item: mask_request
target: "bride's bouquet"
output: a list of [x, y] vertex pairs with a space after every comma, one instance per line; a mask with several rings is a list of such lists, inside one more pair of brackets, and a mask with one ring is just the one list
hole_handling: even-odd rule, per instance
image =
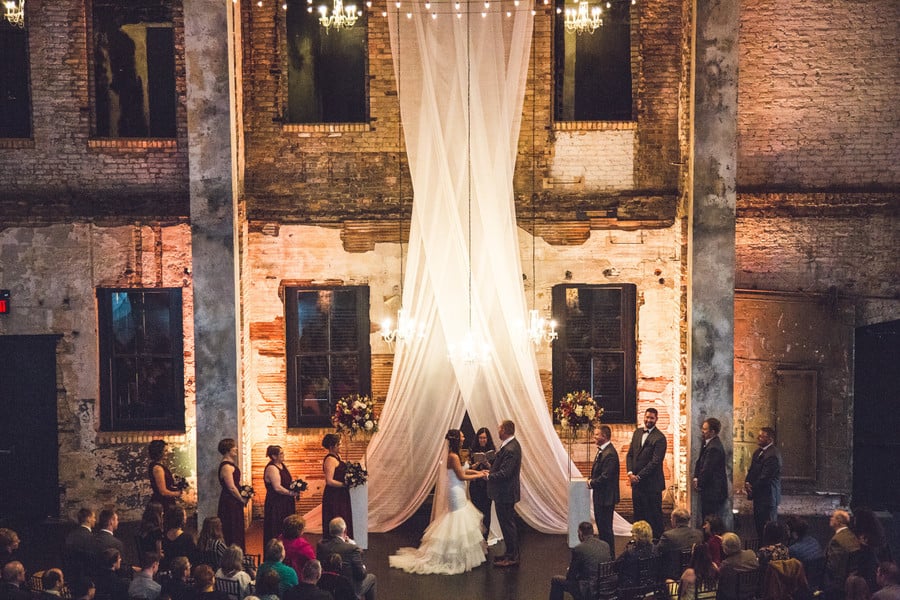
[[346, 465], [346, 472], [344, 478], [344, 483], [347, 488], [352, 488], [367, 483], [368, 474], [367, 470], [363, 468], [361, 464], [356, 462], [348, 462]]
[[358, 433], [370, 434], [378, 431], [378, 421], [374, 406], [374, 401], [367, 396], [362, 396], [355, 394], [337, 400], [331, 420], [336, 432], [340, 434], [348, 434], [351, 439]]
[[598, 406], [590, 393], [583, 390], [578, 392], [571, 392], [562, 398], [554, 412], [561, 425], [565, 428], [569, 428], [574, 433], [598, 419], [603, 415], [603, 408]]

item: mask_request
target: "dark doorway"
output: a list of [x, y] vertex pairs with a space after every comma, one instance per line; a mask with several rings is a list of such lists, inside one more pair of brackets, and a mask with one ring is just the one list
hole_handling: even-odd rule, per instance
[[0, 336], [0, 449], [0, 479], [3, 483], [3, 492], [0, 496], [0, 523], [32, 522], [59, 516], [58, 462], [56, 356], [57, 335], [35, 335], [31, 336]]
[[853, 454], [853, 505], [864, 505], [876, 510], [900, 511], [900, 477], [895, 476], [900, 470], [900, 438], [896, 435], [900, 427], [900, 374], [900, 319], [857, 329], [855, 345], [854, 443]]

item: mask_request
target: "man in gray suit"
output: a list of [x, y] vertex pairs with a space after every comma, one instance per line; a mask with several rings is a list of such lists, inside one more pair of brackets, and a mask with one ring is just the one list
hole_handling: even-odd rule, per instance
[[515, 424], [510, 420], [503, 420], [498, 427], [498, 435], [501, 443], [487, 477], [487, 489], [489, 497], [494, 501], [498, 520], [502, 533], [506, 550], [505, 554], [494, 559], [493, 564], [498, 567], [507, 567], [519, 565], [519, 553], [518, 532], [515, 520], [515, 504], [520, 500], [520, 474], [522, 458], [521, 447], [515, 437]]
[[580, 543], [573, 549], [570, 564], [566, 576], [554, 576], [551, 581], [549, 600], [563, 600], [564, 592], [568, 591], [576, 600], [593, 600], [596, 596], [597, 582], [597, 575], [600, 564], [611, 560], [610, 548], [606, 542], [594, 536], [592, 523], [588, 522], [580, 522], [578, 529], [578, 536]]
[[599, 449], [593, 463], [588, 486], [592, 491], [594, 514], [600, 539], [607, 543], [612, 557], [616, 556], [614, 549], [615, 541], [612, 524], [615, 506], [620, 499], [619, 486], [620, 463], [616, 449], [611, 443], [611, 429], [605, 424], [594, 429], [594, 440]]
[[333, 554], [340, 554], [342, 561], [342, 575], [348, 578], [353, 585], [357, 597], [367, 600], [375, 600], [376, 596], [377, 580], [375, 575], [368, 572], [366, 566], [363, 562], [361, 549], [354, 543], [348, 539], [346, 522], [342, 517], [335, 517], [328, 525], [328, 534], [319, 541], [316, 548], [316, 557], [321, 563], [329, 558]]
[[684, 508], [680, 507], [673, 510], [671, 516], [672, 528], [663, 533], [657, 545], [658, 552], [662, 557], [664, 573], [665, 577], [675, 580], [679, 580], [682, 574], [681, 561], [681, 553], [686, 550], [690, 551], [694, 544], [702, 543], [704, 539], [703, 532], [690, 526], [691, 513]]
[[728, 532], [722, 535], [722, 552], [723, 558], [719, 571], [719, 581], [717, 595], [717, 600], [738, 600], [739, 591], [738, 582], [740, 572], [759, 570], [759, 564], [756, 554], [751, 550], [742, 550], [742, 543], [737, 534]]
[[626, 459], [627, 474], [631, 486], [635, 521], [643, 520], [649, 523], [653, 531], [653, 537], [657, 539], [663, 534], [662, 493], [666, 487], [663, 471], [663, 463], [667, 448], [667, 440], [657, 427], [658, 411], [654, 408], [649, 408], [645, 411], [643, 428], [639, 428], [634, 432]]

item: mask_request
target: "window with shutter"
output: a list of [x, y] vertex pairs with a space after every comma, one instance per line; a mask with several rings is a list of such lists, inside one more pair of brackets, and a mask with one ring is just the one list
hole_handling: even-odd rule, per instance
[[0, 138], [29, 138], [31, 134], [31, 113], [29, 87], [27, 30], [10, 24], [6, 19], [0, 18], [0, 89]]

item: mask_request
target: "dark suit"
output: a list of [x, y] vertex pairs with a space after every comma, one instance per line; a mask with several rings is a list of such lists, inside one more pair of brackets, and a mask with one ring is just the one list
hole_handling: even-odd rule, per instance
[[94, 562], [95, 541], [93, 532], [85, 526], [79, 525], [65, 537], [63, 562], [65, 570], [66, 580], [75, 581], [81, 577], [91, 575], [95, 571]]
[[283, 599], [286, 600], [333, 600], [332, 594], [326, 591], [320, 589], [315, 585], [301, 581], [298, 585], [291, 588], [284, 594]]
[[30, 600], [31, 596], [30, 592], [24, 588], [24, 584], [21, 588], [12, 584], [13, 583], [5, 582], [0, 582], [0, 600]]
[[655, 426], [647, 437], [646, 443], [641, 444], [645, 428], [638, 428], [634, 433], [626, 458], [627, 471], [639, 477], [640, 481], [632, 485], [632, 493], [635, 521], [644, 520], [651, 525], [654, 538], [660, 538], [664, 529], [662, 510], [662, 492], [666, 489], [662, 463], [666, 455], [667, 443], [665, 436]]
[[124, 546], [122, 541], [117, 538], [107, 530], [99, 530], [94, 533], [94, 550], [95, 556], [99, 556], [102, 552], [108, 548], [114, 548], [118, 550], [124, 559]]
[[495, 502], [498, 522], [501, 528], [506, 550], [505, 557], [511, 560], [519, 561], [518, 533], [515, 518], [515, 504], [520, 498], [520, 476], [522, 457], [521, 448], [517, 440], [513, 437], [499, 449], [490, 470], [488, 481], [488, 495]]
[[700, 501], [701, 516], [720, 515], [728, 495], [728, 485], [726, 469], [726, 455], [719, 436], [715, 436], [703, 445], [695, 465], [693, 478], [697, 480]]
[[685, 525], [672, 528], [662, 534], [657, 545], [657, 551], [662, 556], [663, 566], [663, 575], [669, 579], [679, 580], [682, 574], [681, 563], [681, 554], [683, 550], [690, 550], [694, 545], [704, 542], [704, 536], [702, 531]]
[[93, 578], [95, 584], [96, 590], [95, 600], [117, 600], [123, 598], [127, 598], [128, 594], [129, 581], [121, 578], [115, 571], [105, 568], [98, 571]]
[[592, 600], [596, 597], [597, 583], [597, 575], [600, 564], [611, 560], [610, 548], [606, 542], [594, 536], [590, 536], [573, 549], [570, 564], [565, 577], [555, 575], [551, 581], [550, 600], [563, 600], [563, 591], [567, 591], [577, 600]]
[[322, 538], [316, 546], [316, 557], [320, 562], [325, 563], [331, 554], [338, 553], [342, 559], [342, 574], [350, 580], [358, 597], [364, 595], [369, 600], [374, 600], [376, 591], [376, 579], [374, 574], [369, 574], [362, 560], [362, 552], [356, 544], [350, 543], [339, 537], [328, 536]]
[[612, 526], [614, 509], [620, 498], [619, 485], [620, 466], [618, 454], [613, 444], [609, 441], [603, 450], [598, 450], [592, 466], [589, 484], [592, 490], [593, 508], [600, 539], [607, 543], [614, 558], [615, 539]]
[[781, 494], [781, 484], [780, 480], [782, 464], [782, 456], [773, 442], [766, 450], [760, 449], [754, 453], [751, 464], [746, 476], [745, 481], [751, 485], [751, 490], [748, 494], [748, 499], [752, 499], [754, 517], [758, 538], [761, 539], [765, 523], [769, 521], [777, 521], [777, 512]]

